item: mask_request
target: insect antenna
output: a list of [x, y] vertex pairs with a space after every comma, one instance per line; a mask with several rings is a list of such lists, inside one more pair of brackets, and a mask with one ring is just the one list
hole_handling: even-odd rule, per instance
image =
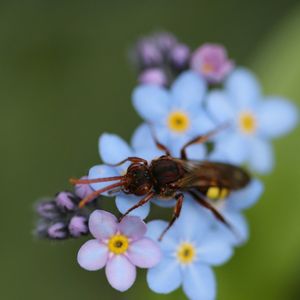
[[124, 182], [125, 181], [119, 181], [119, 182], [109, 185], [101, 189], [95, 191], [90, 194], [81, 200], [78, 205], [80, 209], [81, 208], [84, 207], [86, 204], [90, 202], [95, 198], [105, 192], [109, 191], [118, 187], [119, 187], [123, 186]]

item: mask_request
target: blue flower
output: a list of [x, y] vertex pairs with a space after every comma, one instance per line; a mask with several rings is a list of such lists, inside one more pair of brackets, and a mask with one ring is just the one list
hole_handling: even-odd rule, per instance
[[209, 212], [210, 216], [214, 221], [213, 226], [225, 240], [226, 239], [231, 245], [236, 246], [241, 245], [247, 241], [249, 234], [247, 221], [242, 212], [247, 209], [254, 205], [258, 200], [263, 192], [264, 188], [262, 182], [254, 178], [245, 188], [231, 193], [228, 198], [215, 200], [210, 200], [210, 203], [222, 214], [232, 227], [233, 231], [230, 230], [226, 227], [220, 222]]
[[159, 86], [151, 85], [141, 85], [136, 88], [133, 93], [133, 105], [142, 118], [152, 127], [155, 134], [160, 142], [169, 148], [173, 156], [178, 156], [181, 148], [186, 142], [198, 135], [205, 133], [214, 128], [214, 125], [202, 108], [205, 93], [207, 89], [205, 81], [197, 74], [192, 71], [186, 71], [177, 78], [169, 90]]
[[[104, 164], [94, 166], [89, 171], [88, 178], [92, 179], [117, 176], [121, 176], [125, 174], [130, 163], [127, 162], [119, 166], [109, 166], [109, 164], [115, 164], [129, 157], [136, 156], [150, 161], [150, 160], [163, 154], [153, 143], [153, 147], [149, 147], [144, 149], [133, 149], [122, 139], [118, 136], [113, 134], [102, 134], [99, 139], [99, 153]], [[130, 208], [138, 202], [142, 198], [132, 195], [128, 195], [119, 190], [117, 190], [112, 193], [102, 193], [106, 196], [116, 196], [116, 206], [121, 213], [125, 213]], [[133, 211], [128, 215], [133, 215], [138, 216], [144, 219], [149, 214], [150, 206], [149, 202]], [[112, 181], [110, 182], [93, 183], [89, 185], [96, 191], [117, 181]], [[154, 203], [160, 204], [163, 202], [161, 201], [153, 199]], [[167, 204], [172, 205], [175, 203], [171, 201]]]
[[286, 100], [279, 97], [262, 97], [260, 86], [253, 74], [247, 70], [240, 68], [233, 72], [226, 81], [224, 90], [215, 90], [210, 93], [206, 99], [208, 112], [218, 124], [230, 121], [232, 125], [224, 134], [220, 134], [216, 147], [216, 151], [224, 154], [229, 162], [240, 164], [247, 162], [252, 170], [257, 172], [264, 173], [271, 171], [273, 164], [273, 152], [270, 140], [285, 134], [292, 130], [296, 125], [298, 118], [297, 110], [294, 105]]
[[[150, 289], [156, 292], [165, 294], [173, 291], [182, 285], [184, 291], [188, 298], [194, 300], [206, 300], [215, 299], [216, 289], [215, 277], [211, 266], [224, 264], [232, 255], [232, 248], [222, 236], [219, 232], [211, 230], [211, 223], [201, 207], [188, 197], [186, 197], [181, 214], [179, 218], [174, 225], [167, 233], [160, 244], [162, 252], [162, 260], [158, 265], [148, 271], [147, 276], [147, 281]], [[146, 235], [153, 239], [157, 239], [167, 224], [167, 222], [156, 220], [148, 223], [148, 230]]]

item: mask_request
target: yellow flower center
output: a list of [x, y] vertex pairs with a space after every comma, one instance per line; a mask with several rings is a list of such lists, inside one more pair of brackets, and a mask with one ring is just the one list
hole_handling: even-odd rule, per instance
[[119, 234], [112, 236], [108, 242], [108, 247], [110, 251], [111, 252], [118, 255], [121, 254], [125, 253], [127, 251], [129, 244], [128, 238], [126, 236]]
[[173, 111], [175, 112], [171, 112], [168, 117], [168, 125], [171, 130], [176, 132], [181, 133], [185, 131], [189, 128], [190, 122], [188, 115], [186, 113], [178, 111]]
[[214, 67], [213, 65], [208, 63], [204, 63], [201, 68], [201, 69], [204, 74], [208, 74], [214, 71]]
[[252, 113], [248, 112], [242, 112], [239, 117], [239, 125], [242, 132], [246, 134], [250, 134], [254, 133], [257, 127], [257, 124], [255, 116]]
[[182, 264], [190, 264], [195, 258], [196, 254], [196, 250], [193, 244], [185, 242], [178, 247], [177, 253], [177, 257], [178, 261]]
[[229, 190], [225, 188], [220, 188], [215, 186], [211, 186], [207, 191], [206, 196], [211, 199], [214, 200], [222, 199], [226, 198], [229, 194]]

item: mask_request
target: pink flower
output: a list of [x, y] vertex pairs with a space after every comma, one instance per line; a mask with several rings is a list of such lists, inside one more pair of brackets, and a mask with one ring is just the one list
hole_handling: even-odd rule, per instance
[[226, 76], [234, 67], [234, 63], [228, 59], [226, 49], [222, 45], [214, 44], [205, 44], [194, 51], [192, 56], [191, 63], [191, 68], [202, 75], [204, 77], [211, 83], [218, 83], [222, 81]]
[[147, 230], [146, 224], [140, 218], [133, 216], [126, 216], [119, 224], [116, 217], [110, 213], [102, 210], [96, 210], [90, 215], [89, 222], [89, 229], [91, 233], [95, 238], [83, 244], [78, 253], [77, 259], [80, 266], [85, 269], [91, 271], [96, 271], [106, 266], [105, 270], [107, 278], [112, 287], [120, 291], [124, 291], [130, 288], [134, 282], [136, 277], [136, 266], [142, 268], [150, 268], [159, 263], [161, 256], [160, 248], [156, 242], [144, 236]]

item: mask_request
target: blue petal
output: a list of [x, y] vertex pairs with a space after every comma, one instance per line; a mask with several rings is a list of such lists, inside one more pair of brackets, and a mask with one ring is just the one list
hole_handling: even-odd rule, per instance
[[249, 155], [249, 144], [248, 139], [238, 134], [232, 133], [231, 135], [227, 135], [223, 138], [219, 140], [216, 141], [215, 145], [215, 149], [216, 153], [213, 155], [220, 157], [222, 157], [228, 162], [239, 165], [245, 162]]
[[141, 157], [149, 161], [161, 156], [165, 154], [164, 151], [158, 149], [158, 148], [155, 143], [149, 127], [148, 125], [144, 123], [136, 129], [132, 137], [132, 144], [135, 154], [135, 156]]
[[175, 207], [174, 206], [176, 202], [176, 200], [174, 199], [162, 200], [158, 198], [154, 198], [150, 201], [153, 203], [161, 207], [167, 208], [171, 207]]
[[206, 99], [207, 110], [209, 114], [212, 118], [217, 124], [221, 124], [226, 122], [231, 121], [231, 122], [235, 120], [237, 116], [237, 111], [232, 102], [228, 96], [228, 94], [219, 90], [214, 91], [210, 92]]
[[211, 224], [211, 220], [208, 216], [204, 209], [189, 196], [185, 194], [185, 197], [180, 215], [180, 217], [175, 221], [174, 228], [180, 240], [185, 240], [193, 242], [194, 241], [200, 241], [207, 231]]
[[[127, 210], [134, 206], [141, 198], [133, 195], [127, 195], [123, 193], [122, 193], [116, 196], [116, 205], [119, 211], [123, 214], [127, 212]], [[149, 202], [134, 210], [127, 215], [133, 216], [137, 216], [141, 218], [141, 219], [145, 219], [148, 215], [150, 211], [150, 204]]]
[[[163, 239], [159, 244], [164, 253], [165, 256], [172, 257], [173, 253], [175, 252], [178, 245], [179, 241], [177, 238], [176, 231], [173, 226], [170, 229], [165, 235]], [[147, 223], [147, 229], [146, 236], [152, 239], [153, 240], [157, 241], [162, 233], [168, 225], [168, 222], [160, 220], [155, 220]]]
[[211, 268], [203, 264], [197, 263], [188, 265], [184, 270], [183, 279], [183, 289], [188, 298], [192, 300], [211, 300], [215, 299], [216, 293], [216, 283], [214, 274]]
[[[89, 170], [88, 179], [92, 179], [103, 178], [107, 177], [120, 176], [116, 168], [111, 167], [104, 165], [96, 165]], [[98, 190], [103, 188], [111, 184], [116, 183], [116, 181], [108, 181], [110, 182], [94, 183], [90, 184], [90, 185], [94, 190]], [[112, 194], [108, 194], [107, 192], [102, 194], [108, 196], [113, 196]]]
[[243, 189], [232, 193], [226, 201], [227, 201], [227, 205], [229, 209], [239, 210], [243, 210], [248, 208], [254, 205], [258, 200], [263, 192], [264, 188], [264, 187], [261, 181], [257, 179], [254, 179]]
[[250, 146], [250, 150], [249, 165], [251, 169], [255, 172], [262, 173], [268, 173], [272, 170], [274, 163], [274, 159], [272, 145], [268, 141], [257, 138], [254, 138], [251, 143]]
[[191, 120], [191, 128], [189, 132], [193, 137], [200, 135], [206, 134], [210, 131], [216, 129], [216, 125], [204, 111], [200, 110], [197, 111], [197, 116]]
[[181, 285], [182, 278], [179, 266], [177, 262], [174, 258], [163, 258], [159, 264], [153, 268], [150, 269], [147, 274], [147, 282], [150, 289], [157, 293], [167, 294], [177, 289]]
[[149, 122], [154, 123], [162, 123], [168, 113], [171, 101], [169, 93], [167, 90], [161, 87], [153, 85], [141, 85], [134, 90], [133, 95], [133, 104], [136, 110], [140, 115], [144, 119]]
[[186, 148], [186, 151], [188, 159], [193, 160], [204, 160], [206, 156], [207, 153], [205, 145], [201, 144], [195, 144]]
[[204, 95], [206, 92], [206, 83], [199, 75], [192, 71], [187, 71], [183, 73], [176, 79], [171, 88], [171, 92], [173, 97], [173, 101], [172, 106], [178, 108], [186, 110], [191, 110], [199, 108], [201, 104], [204, 99]]
[[239, 68], [234, 71], [231, 74], [228, 78], [225, 84], [226, 89], [229, 94], [229, 98], [240, 108], [245, 108], [253, 106], [254, 103], [260, 100], [261, 94], [261, 87], [253, 73], [246, 69], [242, 68]]
[[271, 97], [261, 104], [258, 110], [259, 129], [261, 133], [267, 137], [271, 138], [275, 138], [285, 134], [291, 131], [296, 125], [298, 121], [298, 111], [294, 104], [284, 99], [280, 98]]
[[206, 236], [202, 238], [201, 242], [197, 248], [197, 256], [200, 262], [211, 265], [219, 265], [223, 264], [230, 259], [233, 253], [232, 246], [228, 242], [222, 235], [217, 232], [209, 231]]
[[109, 134], [105, 133], [107, 134], [102, 134], [99, 139], [99, 149], [100, 155], [103, 161], [104, 162], [108, 164], [113, 164], [118, 163], [124, 159], [128, 157], [132, 156], [132, 152], [130, 148], [126, 142], [117, 135], [113, 134]]
[[248, 226], [247, 222], [245, 218], [241, 213], [226, 209], [222, 211], [221, 212], [225, 218], [231, 225], [234, 231], [232, 231], [225, 226], [220, 222], [217, 220], [215, 220], [215, 225], [218, 232], [220, 236], [223, 236], [223, 239], [226, 239], [228, 243], [234, 246], [236, 246], [244, 244], [247, 240], [249, 235]]

